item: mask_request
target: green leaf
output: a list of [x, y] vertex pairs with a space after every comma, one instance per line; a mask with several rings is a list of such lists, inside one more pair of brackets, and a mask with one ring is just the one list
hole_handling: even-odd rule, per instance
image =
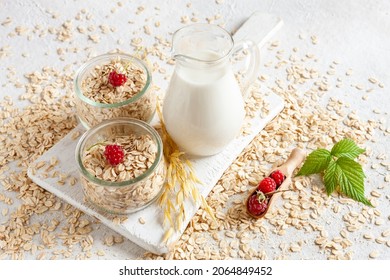
[[339, 168], [335, 161], [332, 159], [329, 163], [328, 167], [325, 170], [324, 177], [323, 177], [327, 194], [329, 196], [333, 193], [338, 185], [338, 183], [336, 175], [336, 170]]
[[367, 205], [372, 206], [370, 202], [364, 197], [364, 180], [365, 176], [363, 171], [361, 165], [353, 160], [347, 157], [341, 157], [334, 163], [338, 166], [335, 169], [335, 176], [340, 188], [340, 192], [351, 198], [355, 200], [363, 203]]
[[307, 175], [323, 172], [327, 167], [329, 163], [332, 158], [331, 154], [328, 150], [324, 149], [317, 149], [308, 155], [303, 165], [296, 176]]
[[346, 157], [352, 159], [353, 159], [360, 155], [361, 153], [365, 152], [365, 150], [358, 147], [354, 141], [350, 139], [343, 139], [336, 143], [332, 149], [331, 152], [332, 155], [338, 157]]

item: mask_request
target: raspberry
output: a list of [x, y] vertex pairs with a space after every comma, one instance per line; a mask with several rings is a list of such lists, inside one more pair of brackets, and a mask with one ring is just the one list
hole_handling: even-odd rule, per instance
[[285, 178], [284, 174], [279, 170], [275, 170], [275, 171], [271, 173], [269, 177], [271, 177], [276, 182], [276, 186], [279, 187], [283, 182]]
[[118, 73], [115, 71], [113, 71], [109, 73], [109, 75], [108, 80], [111, 85], [115, 87], [118, 87], [124, 85], [127, 80], [127, 77], [123, 74]]
[[257, 189], [265, 194], [272, 192], [274, 192], [276, 189], [276, 183], [273, 178], [268, 177], [266, 178], [264, 178], [260, 183]]
[[247, 208], [248, 206], [248, 211], [253, 215], [258, 216], [256, 215], [261, 215], [267, 209], [268, 203], [265, 196], [262, 192], [257, 192], [249, 197]]
[[107, 145], [105, 148], [104, 155], [107, 160], [110, 164], [114, 166], [119, 164], [119, 163], [123, 162], [124, 156], [124, 152], [121, 146], [113, 144], [114, 145]]

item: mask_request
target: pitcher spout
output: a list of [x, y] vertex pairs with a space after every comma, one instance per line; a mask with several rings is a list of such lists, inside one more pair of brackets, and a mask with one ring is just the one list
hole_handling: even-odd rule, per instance
[[173, 35], [171, 54], [173, 59], [177, 61], [187, 61], [211, 63], [220, 61], [229, 56], [233, 48], [234, 44], [233, 39], [227, 31], [218, 26], [209, 24], [197, 23], [199, 24], [193, 24], [182, 28], [176, 31]]

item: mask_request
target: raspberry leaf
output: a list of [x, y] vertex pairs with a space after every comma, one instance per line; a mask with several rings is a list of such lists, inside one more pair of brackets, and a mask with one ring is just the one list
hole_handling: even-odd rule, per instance
[[328, 197], [329, 196], [333, 193], [338, 185], [338, 181], [336, 176], [336, 172], [339, 167], [338, 166], [334, 160], [332, 159], [329, 163], [329, 164], [325, 171], [323, 179], [324, 179], [325, 186]]
[[359, 148], [351, 139], [343, 139], [334, 145], [330, 153], [327, 149], [318, 149], [309, 154], [300, 170], [296, 176], [307, 175], [324, 172], [323, 178], [326, 190], [328, 196], [337, 191], [357, 201], [364, 203], [365, 205], [372, 206], [372, 204], [364, 197], [364, 181], [365, 175], [361, 165], [355, 161], [356, 157], [366, 150]]
[[356, 158], [358, 156], [362, 153], [366, 151], [365, 150], [358, 147], [355, 142], [349, 139], [344, 139], [335, 144], [331, 151], [331, 155], [338, 157], [346, 157], [352, 159]]
[[336, 162], [337, 168], [335, 168], [335, 177], [338, 183], [340, 192], [351, 198], [355, 200], [363, 203], [369, 206], [373, 205], [365, 198], [364, 193], [364, 181], [365, 175], [360, 164], [351, 159], [347, 157], [340, 157]]
[[314, 173], [319, 173], [325, 170], [327, 167], [332, 158], [331, 154], [328, 150], [324, 149], [317, 149], [308, 155], [304, 163], [304, 164], [299, 171], [296, 176], [307, 175], [316, 174]]

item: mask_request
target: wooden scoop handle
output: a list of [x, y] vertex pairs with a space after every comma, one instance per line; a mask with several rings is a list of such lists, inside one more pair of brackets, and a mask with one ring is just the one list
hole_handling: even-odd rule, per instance
[[291, 153], [289, 157], [284, 164], [275, 169], [276, 170], [277, 169], [281, 171], [286, 177], [292, 177], [292, 175], [295, 169], [302, 163], [306, 156], [306, 155], [305, 151], [299, 148], [294, 148]]

